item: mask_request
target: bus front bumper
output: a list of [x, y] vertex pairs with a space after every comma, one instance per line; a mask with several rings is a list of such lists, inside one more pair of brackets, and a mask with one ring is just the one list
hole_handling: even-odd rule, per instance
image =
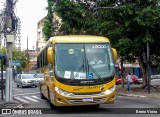
[[109, 104], [114, 103], [116, 91], [114, 90], [108, 94], [96, 93], [98, 94], [86, 95], [88, 94], [82, 95], [76, 94], [75, 96], [75, 94], [71, 96], [63, 95], [57, 92], [55, 92], [55, 97], [54, 102], [53, 102], [55, 106], [71, 106], [86, 105], [90, 105], [105, 104]]

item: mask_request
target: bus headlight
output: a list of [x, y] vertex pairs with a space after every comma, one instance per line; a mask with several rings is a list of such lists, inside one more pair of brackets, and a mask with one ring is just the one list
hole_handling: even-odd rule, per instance
[[104, 95], [109, 95], [110, 94], [115, 90], [116, 86], [115, 84], [114, 86], [108, 89], [101, 93], [99, 94]]
[[61, 95], [66, 96], [73, 96], [74, 94], [63, 90], [58, 88], [59, 87], [55, 87], [55, 91]]

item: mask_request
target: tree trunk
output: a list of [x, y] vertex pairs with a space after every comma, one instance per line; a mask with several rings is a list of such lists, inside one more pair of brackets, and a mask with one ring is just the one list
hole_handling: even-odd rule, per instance
[[147, 85], [147, 79], [146, 74], [147, 76], [146, 71], [146, 65], [143, 61], [143, 58], [141, 54], [139, 54], [139, 60], [140, 70], [142, 71], [142, 75], [143, 83], [142, 88], [145, 88]]

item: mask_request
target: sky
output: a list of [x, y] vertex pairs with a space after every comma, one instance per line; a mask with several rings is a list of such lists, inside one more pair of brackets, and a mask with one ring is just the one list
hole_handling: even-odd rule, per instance
[[[15, 12], [16, 16], [20, 18], [21, 22], [21, 48], [22, 50], [27, 48], [27, 36], [28, 38], [28, 49], [32, 49], [30, 50], [36, 49], [37, 33], [37, 23], [43, 18], [47, 15], [47, 11], [45, 9], [47, 6], [47, 0], [18, 0], [17, 4], [16, 2]], [[33, 47], [34, 45], [34, 49]]]

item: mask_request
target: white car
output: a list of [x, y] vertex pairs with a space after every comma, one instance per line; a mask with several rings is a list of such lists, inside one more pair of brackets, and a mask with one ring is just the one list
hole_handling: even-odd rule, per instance
[[17, 82], [17, 80], [20, 74], [17, 74], [15, 77], [14, 81]]
[[[150, 81], [151, 79], [151, 85], [158, 85], [159, 87], [160, 83], [160, 78], [156, 76], [155, 78], [155, 76], [151, 76]], [[138, 80], [141, 85], [143, 83], [143, 79], [141, 78], [138, 79]]]
[[143, 83], [143, 79], [141, 78], [139, 78], [138, 81], [141, 85]]
[[36, 79], [33, 74], [21, 74], [19, 75], [18, 76], [16, 82], [17, 83], [17, 87], [22, 87], [22, 88], [26, 86], [32, 86], [30, 87], [34, 86], [37, 87], [37, 83]]

